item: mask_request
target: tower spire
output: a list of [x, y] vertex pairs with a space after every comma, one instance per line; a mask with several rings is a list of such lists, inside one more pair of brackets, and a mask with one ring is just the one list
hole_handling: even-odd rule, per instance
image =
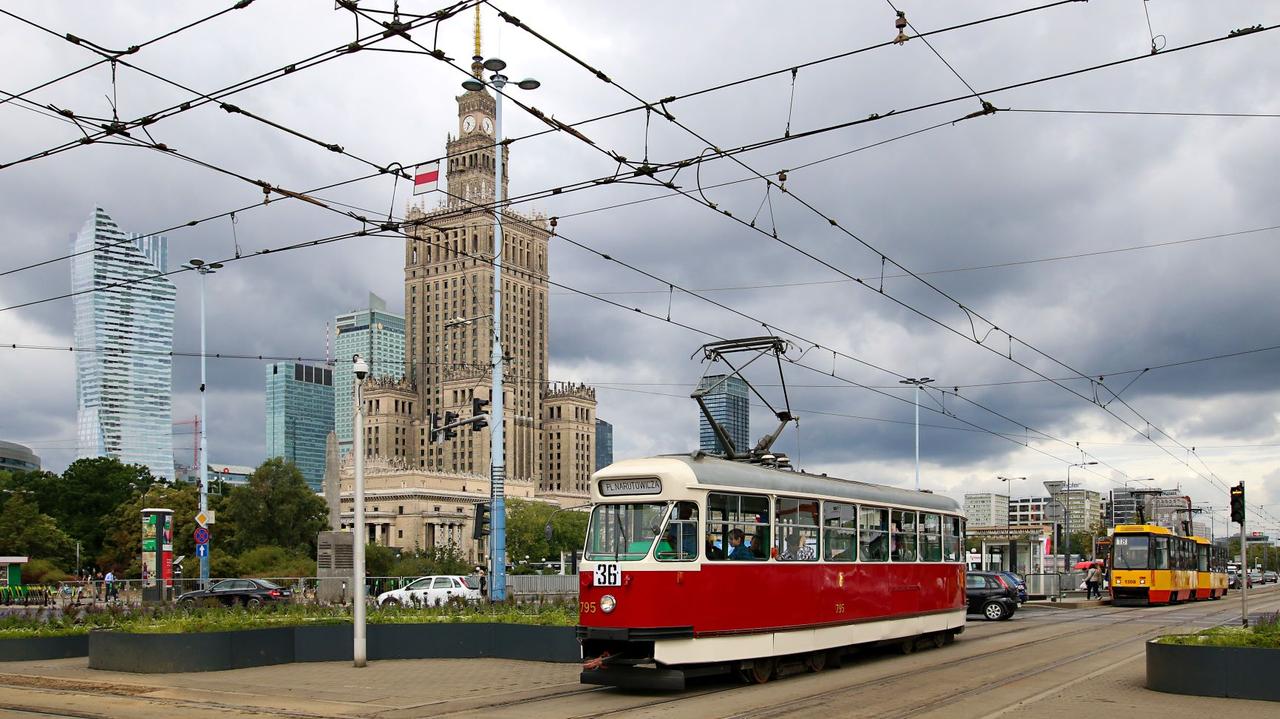
[[478, 2], [475, 7], [474, 32], [474, 51], [473, 62], [471, 67], [473, 75], [478, 79], [481, 78], [482, 73], [481, 26], [480, 5]]

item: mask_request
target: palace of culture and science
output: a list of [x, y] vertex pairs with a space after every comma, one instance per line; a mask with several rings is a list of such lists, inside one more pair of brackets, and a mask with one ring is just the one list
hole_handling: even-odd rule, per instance
[[[464, 419], [472, 414], [472, 398], [489, 399], [491, 381], [494, 226], [493, 213], [465, 208], [493, 203], [495, 178], [494, 97], [483, 89], [458, 96], [458, 135], [447, 138], [447, 191], [443, 204], [434, 209], [411, 207], [407, 219], [421, 222], [406, 242], [404, 259], [405, 371], [404, 379], [370, 379], [365, 382], [366, 528], [370, 542], [408, 550], [453, 545], [472, 561], [483, 557], [481, 544], [472, 539], [473, 506], [489, 498], [490, 431], [459, 427], [454, 439], [430, 441], [431, 413], [455, 412]], [[585, 502], [595, 459], [596, 400], [593, 387], [548, 382], [549, 349], [548, 242], [550, 234], [545, 216], [522, 214], [510, 208], [504, 211], [502, 343], [506, 356], [504, 409], [507, 496], [553, 502], [565, 507]], [[348, 456], [340, 472], [342, 526], [351, 527], [353, 470]]]

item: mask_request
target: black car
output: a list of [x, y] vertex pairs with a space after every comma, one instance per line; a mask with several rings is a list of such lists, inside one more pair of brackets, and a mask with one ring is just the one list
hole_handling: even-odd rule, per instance
[[967, 572], [966, 578], [967, 613], [983, 615], [986, 620], [1008, 620], [1016, 611], [1019, 604], [1019, 597], [1017, 585], [1003, 574], [994, 572]]
[[191, 606], [208, 601], [216, 601], [226, 606], [240, 606], [255, 607], [270, 603], [287, 602], [291, 600], [292, 592], [269, 581], [260, 579], [227, 579], [215, 583], [206, 590], [199, 590], [185, 593], [179, 596], [177, 602], [182, 606]]

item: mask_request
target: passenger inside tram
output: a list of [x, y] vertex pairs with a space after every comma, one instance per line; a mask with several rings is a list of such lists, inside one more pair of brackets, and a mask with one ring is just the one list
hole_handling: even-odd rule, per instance
[[741, 529], [735, 528], [729, 532], [729, 543], [730, 549], [728, 555], [729, 560], [755, 560], [757, 558], [748, 547], [744, 545], [746, 535]]

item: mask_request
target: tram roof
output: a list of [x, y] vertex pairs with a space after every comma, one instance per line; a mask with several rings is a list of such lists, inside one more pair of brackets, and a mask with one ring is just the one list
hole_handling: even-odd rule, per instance
[[[698, 452], [694, 454], [664, 455], [646, 461], [667, 460], [687, 465], [699, 485], [746, 489], [780, 494], [797, 493], [827, 496], [878, 504], [907, 506], [944, 512], [959, 513], [960, 505], [954, 499], [941, 495], [797, 471], [783, 470], [724, 459]], [[627, 460], [615, 464], [604, 470], [611, 476], [636, 473], [627, 471]]]

